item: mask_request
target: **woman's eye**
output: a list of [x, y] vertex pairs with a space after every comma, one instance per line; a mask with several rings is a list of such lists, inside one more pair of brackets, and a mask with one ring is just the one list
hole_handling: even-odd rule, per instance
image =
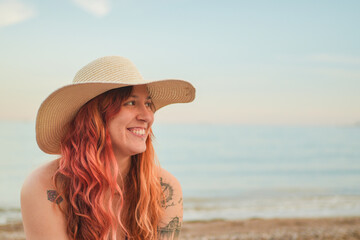
[[135, 101], [128, 101], [130, 102], [126, 102], [125, 105], [130, 106], [134, 106], [135, 105]]
[[154, 113], [155, 107], [152, 101], [151, 102], [148, 102], [147, 101], [146, 106], [152, 110]]

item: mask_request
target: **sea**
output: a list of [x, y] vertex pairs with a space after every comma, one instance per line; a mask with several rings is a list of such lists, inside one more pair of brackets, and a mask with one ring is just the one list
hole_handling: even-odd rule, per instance
[[[158, 124], [154, 125], [153, 129], [155, 137], [154, 146], [161, 166], [172, 173], [181, 182], [184, 199], [184, 221], [192, 221], [222, 219], [226, 220], [260, 218], [299, 218], [351, 216], [360, 216], [360, 126], [272, 126], [209, 124]], [[0, 152], [0, 225], [21, 220], [20, 199], [19, 201], [20, 190], [26, 176], [37, 167], [57, 157], [53, 155], [48, 155], [40, 151], [35, 141], [35, 122], [0, 121]]]

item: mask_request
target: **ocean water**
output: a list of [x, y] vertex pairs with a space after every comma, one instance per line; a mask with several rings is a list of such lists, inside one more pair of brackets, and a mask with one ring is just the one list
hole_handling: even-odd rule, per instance
[[[189, 124], [156, 124], [154, 128], [155, 140], [154, 144], [161, 166], [175, 175], [182, 185], [184, 198], [184, 220], [234, 219], [286, 217], [360, 216], [360, 127], [320, 127], [260, 126]], [[37, 147], [33, 122], [4, 122], [0, 123], [0, 148], [2, 155], [0, 162], [0, 224], [21, 219], [19, 195], [21, 186], [25, 178], [34, 168], [56, 157], [42, 153]]]

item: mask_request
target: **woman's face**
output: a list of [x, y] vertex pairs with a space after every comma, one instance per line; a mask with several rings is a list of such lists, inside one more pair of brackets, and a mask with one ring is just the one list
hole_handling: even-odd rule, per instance
[[126, 157], [141, 153], [146, 150], [146, 140], [149, 134], [154, 118], [154, 114], [152, 108], [152, 102], [145, 85], [141, 85], [137, 86], [134, 86], [129, 98], [124, 101], [119, 112], [109, 121], [109, 131], [115, 156]]

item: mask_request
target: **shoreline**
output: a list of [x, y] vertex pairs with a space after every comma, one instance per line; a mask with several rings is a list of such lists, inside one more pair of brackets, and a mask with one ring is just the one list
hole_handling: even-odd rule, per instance
[[[338, 217], [316, 218], [281, 218], [265, 219], [257, 218], [242, 220], [220, 220], [198, 221], [187, 221], [183, 223], [181, 234], [181, 239], [188, 240], [225, 240], [229, 239], [250, 240], [268, 240], [273, 239], [286, 240], [291, 239], [308, 240], [319, 239], [328, 240], [341, 240], [339, 239], [353, 240], [360, 239], [360, 216], [358, 217]], [[0, 239], [5, 240], [25, 240], [25, 235], [23, 229], [22, 222], [15, 222], [2, 225], [0, 225]]]

